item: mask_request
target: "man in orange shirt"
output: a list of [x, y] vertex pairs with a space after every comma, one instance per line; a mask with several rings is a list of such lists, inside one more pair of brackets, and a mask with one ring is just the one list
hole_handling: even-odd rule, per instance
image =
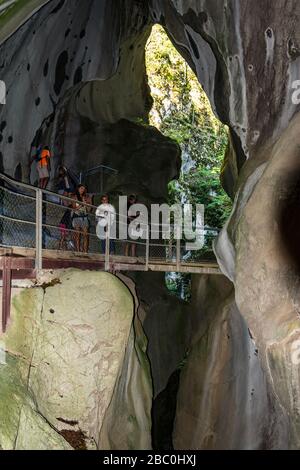
[[42, 150], [40, 154], [41, 155], [37, 155], [37, 169], [39, 176], [39, 187], [42, 189], [46, 189], [47, 185], [48, 184], [50, 175], [49, 170], [49, 164], [51, 156], [50, 150], [48, 146], [44, 146]]

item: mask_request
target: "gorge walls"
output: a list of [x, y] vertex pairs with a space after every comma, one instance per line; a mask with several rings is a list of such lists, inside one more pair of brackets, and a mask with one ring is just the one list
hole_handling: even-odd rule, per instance
[[[296, 355], [300, 337], [299, 300], [299, 258], [295, 246], [286, 229], [292, 219], [298, 219], [299, 104], [293, 99], [294, 81], [299, 79], [300, 31], [300, 4], [295, 0], [255, 0], [248, 2], [233, 0], [155, 0], [101, 1], [52, 1], [32, 3], [32, 13], [20, 10], [18, 22], [7, 24], [0, 48], [0, 78], [7, 84], [7, 104], [0, 106], [0, 169], [13, 176], [17, 165], [21, 163], [23, 180], [35, 179], [34, 171], [29, 165], [31, 156], [40, 141], [49, 142], [55, 154], [55, 166], [62, 162], [82, 168], [82, 154], [87, 150], [88, 164], [105, 162], [108, 154], [114, 154], [117, 162], [128, 157], [130, 170], [124, 181], [112, 181], [109, 186], [117, 192], [135, 191], [141, 193], [146, 201], [165, 199], [166, 183], [177, 175], [180, 163], [178, 148], [152, 129], [143, 130], [151, 104], [145, 73], [144, 48], [153, 23], [158, 22], [164, 26], [175, 46], [193, 69], [207, 94], [216, 114], [230, 128], [230, 144], [222, 174], [224, 185], [230, 195], [235, 198], [232, 215], [216, 243], [215, 250], [221, 269], [233, 285], [215, 284], [220, 302], [215, 304], [210, 296], [207, 304], [201, 288], [210, 292], [210, 280], [198, 279], [199, 303], [204, 303], [203, 317], [209, 312], [208, 338], [206, 348], [197, 337], [192, 344], [191, 354], [181, 375], [173, 443], [178, 447], [300, 448], [299, 363]], [[234, 416], [235, 432], [241, 426], [245, 431], [238, 440], [222, 440], [224, 425], [231, 419], [221, 407], [224, 394], [246, 413], [240, 421]], [[191, 404], [196, 422], [192, 441], [186, 442], [180, 434], [182, 428], [192, 426], [190, 417], [183, 419], [188, 393], [190, 386], [195, 387]], [[207, 398], [198, 388], [215, 374], [210, 405], [206, 411]], [[149, 136], [155, 140], [155, 164], [147, 166], [152, 156], [145, 143]], [[243, 363], [241, 375], [225, 390], [222, 378], [239, 371]], [[128, 133], [132, 141], [125, 153], [116, 143]], [[145, 320], [149, 331], [158, 331], [154, 316]], [[94, 137], [103, 150], [107, 144], [108, 151], [98, 156], [98, 146], [87, 143]], [[190, 378], [190, 368], [199, 370], [197, 383]], [[205, 417], [207, 428], [198, 430], [199, 417]], [[219, 344], [222, 349], [221, 359], [216, 360], [215, 349]], [[231, 346], [226, 343], [226, 333], [236, 338]], [[263, 398], [259, 406], [254, 403], [257, 390]], [[246, 329], [249, 328], [256, 346], [252, 347]], [[227, 293], [230, 298], [224, 308], [222, 295]], [[257, 419], [262, 412], [267, 414], [266, 421]], [[259, 360], [253, 356], [256, 347], [259, 352]], [[156, 383], [166, 383], [167, 374]], [[162, 145], [164, 150], [162, 159], [158, 153]], [[142, 186], [146, 173], [150, 178]], [[291, 228], [298, 234], [297, 224]]]

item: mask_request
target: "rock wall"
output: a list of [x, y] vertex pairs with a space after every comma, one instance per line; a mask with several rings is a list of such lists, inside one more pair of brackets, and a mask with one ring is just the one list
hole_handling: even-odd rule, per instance
[[[229, 228], [232, 234], [237, 251], [235, 270], [235, 294], [238, 305], [254, 335], [260, 350], [265, 369], [269, 374], [277, 397], [281, 405], [288, 413], [291, 421], [290, 438], [290, 446], [298, 449], [300, 445], [299, 408], [299, 343], [300, 335], [299, 300], [299, 254], [294, 244], [290, 245], [290, 239], [283, 236], [288, 226], [287, 219], [294, 225], [291, 232], [292, 240], [298, 238], [299, 230], [297, 222], [299, 208], [294, 212], [289, 212], [289, 205], [294, 202], [292, 193], [295, 182], [299, 181], [299, 116], [296, 116], [274, 146], [264, 151], [264, 155], [269, 158], [259, 179], [252, 181], [253, 191], [250, 197], [243, 197], [244, 188], [241, 188], [240, 203], [240, 213], [235, 215]], [[249, 183], [255, 175], [251, 175], [244, 187]]]
[[[51, 0], [36, 12], [9, 37], [0, 46], [1, 68], [1, 79], [6, 83], [7, 93], [6, 105], [0, 105], [1, 166], [7, 174], [13, 175], [16, 167], [20, 162], [23, 170], [23, 177], [28, 179], [30, 158], [33, 146], [41, 141], [50, 143], [54, 153], [63, 151], [59, 139], [61, 114], [66, 127], [68, 123], [65, 113], [69, 106], [76, 109], [85, 116], [97, 116], [101, 115], [110, 122], [126, 117], [146, 117], [150, 105], [145, 78], [144, 47], [147, 36], [147, 17], [136, 1], [130, 0], [126, 3], [126, 9], [121, 8], [124, 3], [118, 0], [114, 2], [89, 0], [85, 1], [57, 1]], [[122, 90], [121, 96], [117, 96], [117, 89]], [[86, 83], [97, 79], [97, 83]], [[99, 100], [102, 105], [95, 104]]]
[[[170, 139], [162, 135], [156, 128], [124, 119], [120, 120], [116, 123], [106, 123], [98, 124], [90, 120], [78, 117], [74, 120], [69, 121], [68, 127], [64, 135], [64, 139], [63, 162], [67, 167], [78, 173], [102, 164], [118, 170], [118, 175], [106, 173], [103, 178], [104, 184], [103, 191], [109, 192], [110, 196], [138, 194], [139, 201], [145, 203], [166, 201], [167, 197], [167, 186], [169, 181], [178, 177], [181, 165], [180, 150], [179, 146]], [[96, 193], [100, 192], [100, 179], [98, 175], [85, 178], [89, 190]], [[74, 141], [74, 130], [78, 123], [80, 129]], [[83, 159], [77, 157], [85, 155]]]
[[[78, 449], [118, 448], [123, 449], [151, 448], [151, 415], [152, 387], [148, 361], [145, 352], [147, 344], [142, 328], [136, 315], [133, 297], [125, 285], [111, 274], [73, 270], [44, 275], [37, 287], [24, 289], [14, 298], [12, 321], [7, 333], [2, 339], [6, 349], [6, 364], [0, 365], [1, 389], [0, 412], [0, 446], [4, 449], [60, 449], [72, 447]], [[110, 420], [109, 416], [118, 417]]]
[[291, 119], [299, 110], [299, 104], [293, 104], [292, 99], [293, 90], [292, 81], [299, 79], [299, 48], [300, 40], [298, 24], [300, 16], [300, 4], [295, 0], [272, 2], [255, 0], [251, 2], [207, 0], [196, 1], [192, 0], [171, 0], [167, 1], [153, 0], [150, 9], [153, 18], [164, 25], [174, 43], [195, 71], [207, 94], [214, 109], [221, 120], [229, 125], [235, 141], [234, 145], [238, 160], [243, 159], [243, 155], [253, 158], [265, 142], [278, 138]]
[[299, 216], [297, 208], [290, 212], [291, 198], [293, 203], [293, 187], [299, 183], [298, 173], [299, 147], [298, 137], [299, 121], [299, 104], [291, 98], [295, 90], [294, 81], [299, 79], [299, 31], [300, 7], [297, 1], [261, 2], [176, 1], [164, 2], [153, 1], [152, 15], [164, 24], [174, 43], [193, 67], [203, 85], [218, 116], [230, 126], [232, 150], [228, 154], [224, 169], [223, 178], [231, 187], [230, 193], [235, 195], [233, 215], [220, 236], [215, 249], [222, 270], [234, 283], [237, 308], [248, 324], [259, 349], [262, 366], [272, 390], [272, 394], [279, 407], [285, 410], [289, 422], [286, 446], [299, 449], [299, 310], [297, 296], [299, 284], [299, 257], [295, 242], [299, 230], [296, 222], [292, 225], [294, 233], [292, 237], [287, 234], [287, 220], [292, 218], [296, 221]]
[[282, 411], [274, 396], [266, 375], [261, 366], [261, 352], [257, 347], [248, 328], [235, 303], [233, 285], [223, 276], [204, 275], [193, 277], [193, 332], [188, 355], [180, 377], [173, 441], [175, 449], [275, 449], [288, 447], [288, 418]]
[[[299, 153], [299, 104], [292, 101], [293, 81], [299, 79], [300, 38], [299, 33], [300, 5], [297, 0], [260, 1], [242, 2], [235, 0], [157, 0], [145, 1], [52, 0], [48, 2], [32, 2], [32, 15], [25, 10], [14, 23], [7, 23], [0, 49], [1, 79], [7, 83], [7, 105], [0, 108], [0, 169], [12, 175], [20, 162], [24, 179], [29, 177], [29, 161], [32, 148], [41, 140], [47, 140], [59, 155], [65, 147], [74, 162], [82, 158], [78, 150], [86, 120], [113, 126], [121, 119], [146, 119], [151, 102], [146, 82], [143, 50], [151, 24], [158, 22], [163, 24], [175, 45], [193, 68], [204, 88], [216, 113], [230, 128], [231, 142], [223, 170], [223, 180], [228, 191], [235, 200], [233, 213], [218, 240], [215, 249], [222, 271], [234, 284], [236, 306], [232, 301], [226, 317], [226, 331], [236, 331], [246, 340], [245, 326], [239, 314], [247, 321], [259, 350], [263, 373], [255, 366], [272, 389], [268, 394], [274, 407], [267, 412], [279, 422], [279, 408], [283, 409], [288, 423], [287, 442], [271, 436], [262, 437], [262, 429], [254, 440], [252, 429], [257, 429], [252, 420], [246, 427], [249, 436], [225, 441], [228, 446], [255, 447], [300, 447], [299, 395], [299, 366], [297, 356], [299, 341], [299, 310], [297, 294], [299, 285], [299, 258], [295, 242], [285, 228], [291, 216], [300, 218], [297, 209], [291, 209], [290, 203], [297, 180]], [[212, 349], [219, 340], [225, 348], [224, 336], [220, 337], [220, 322], [212, 319], [210, 346], [196, 348], [191, 361], [197, 368], [196, 359], [204, 354], [215, 359]], [[195, 436], [194, 447], [221, 446], [220, 438], [200, 430]], [[234, 359], [240, 347], [238, 343], [224, 349], [233, 361], [228, 370], [235, 370], [237, 365]], [[253, 377], [252, 366], [249, 362], [244, 378]], [[206, 401], [200, 393], [195, 409]], [[248, 394], [241, 403], [248, 408], [250, 401]], [[218, 409], [218, 399], [214, 398], [211, 410]], [[222, 425], [208, 426], [221, 433]], [[222, 375], [221, 364], [215, 363], [216, 371]], [[238, 392], [230, 391], [240, 396], [241, 385], [236, 385]], [[178, 424], [175, 439], [179, 447]], [[174, 165], [170, 172], [170, 178], [175, 175]], [[61, 139], [65, 134], [68, 139], [65, 144]], [[161, 183], [167, 182], [166, 172]], [[9, 37], [21, 22], [21, 27]], [[174, 161], [179, 157], [175, 150]], [[208, 370], [202, 376], [213, 373]]]
[[148, 339], [148, 344], [147, 353], [150, 361], [154, 392], [154, 398], [166, 388], [169, 378], [183, 360], [189, 347], [190, 342], [193, 312], [189, 305], [185, 302], [170, 294], [166, 287], [164, 277], [164, 273], [140, 273], [136, 274], [128, 273], [134, 281], [137, 294], [140, 301], [139, 307], [140, 315], [145, 333]]

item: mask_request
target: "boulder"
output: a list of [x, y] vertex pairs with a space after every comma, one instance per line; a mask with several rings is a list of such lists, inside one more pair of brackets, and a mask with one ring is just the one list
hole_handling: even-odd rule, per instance
[[[11, 325], [3, 339], [7, 353], [8, 365], [0, 366], [0, 372], [5, 384], [8, 380], [13, 397], [16, 388], [16, 398], [11, 402], [12, 413], [11, 424], [7, 426], [7, 420], [1, 420], [0, 435], [10, 434], [12, 438], [4, 440], [5, 448], [17, 448], [18, 441], [23, 449], [46, 445], [47, 435], [55, 434], [49, 442], [49, 448], [67, 447], [95, 449], [104, 447], [112, 441], [116, 447], [132, 448], [132, 441], [142, 448], [151, 446], [150, 431], [151, 427], [150, 416], [152, 390], [149, 375], [144, 333], [136, 319], [133, 324], [134, 308], [132, 295], [124, 284], [112, 275], [106, 273], [86, 272], [71, 269], [62, 272], [46, 275], [35, 288], [25, 289], [14, 299]], [[40, 445], [36, 437], [22, 436], [32, 421], [40, 434]], [[119, 413], [123, 432], [114, 435], [115, 421], [107, 419], [107, 414], [114, 416]], [[8, 405], [5, 399], [0, 400], [0, 412], [4, 414]], [[10, 379], [11, 372], [15, 377]]]

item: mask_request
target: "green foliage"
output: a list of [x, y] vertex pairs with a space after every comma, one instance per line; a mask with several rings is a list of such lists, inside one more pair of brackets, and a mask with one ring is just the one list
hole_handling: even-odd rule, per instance
[[199, 166], [186, 174], [182, 174], [178, 182], [174, 181], [169, 184], [169, 195], [170, 203], [182, 201], [182, 195], [184, 195], [185, 200], [193, 204], [200, 203], [205, 206], [205, 222], [207, 226], [214, 228], [221, 229], [225, 223], [230, 213], [232, 206], [231, 201], [222, 189], [219, 180], [219, 173], [214, 169]]
[[191, 275], [186, 273], [167, 273], [166, 278], [166, 285], [169, 291], [169, 292], [187, 302], [191, 300]]
[[146, 50], [146, 57], [148, 78], [154, 103], [150, 116], [150, 123], [159, 128], [162, 133], [176, 141], [181, 146], [183, 158], [183, 168], [179, 180], [169, 183], [169, 203], [181, 202], [200, 203], [205, 205], [205, 220], [207, 225], [217, 228], [221, 228], [229, 215], [231, 210], [231, 202], [220, 184], [219, 175], [228, 140], [227, 128], [217, 120], [212, 111], [208, 100], [202, 88], [194, 74], [172, 44], [164, 30], [161, 26], [154, 26]]
[[[232, 205], [231, 201], [222, 188], [219, 177], [228, 141], [228, 132], [226, 126], [219, 122], [213, 113], [206, 95], [194, 74], [172, 44], [164, 30], [161, 26], [154, 26], [146, 50], [146, 60], [148, 79], [154, 104], [150, 114], [150, 123], [160, 129], [163, 134], [175, 140], [181, 146], [183, 163], [180, 177], [178, 181], [172, 181], [169, 185], [169, 204], [178, 203], [205, 204], [205, 224], [210, 227], [219, 229], [223, 226], [231, 211]], [[190, 275], [172, 273], [166, 276], [166, 284], [170, 292], [184, 300], [189, 301], [191, 294]], [[191, 258], [203, 257], [212, 258], [212, 244], [216, 231], [206, 232], [205, 244], [201, 252], [192, 252]]]

